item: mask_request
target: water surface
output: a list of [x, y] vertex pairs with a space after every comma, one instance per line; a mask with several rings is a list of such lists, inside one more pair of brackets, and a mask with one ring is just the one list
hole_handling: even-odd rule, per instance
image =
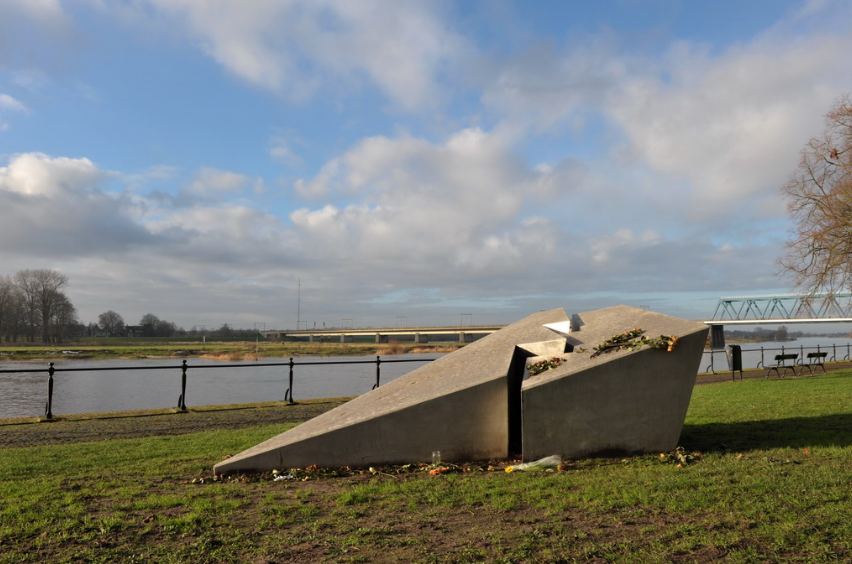
[[[63, 360], [55, 361], [55, 368], [121, 368], [141, 366], [144, 370], [88, 371], [58, 372], [54, 375], [53, 415], [177, 407], [181, 391], [181, 361], [176, 359], [90, 360]], [[187, 373], [186, 406], [243, 403], [284, 400], [289, 384], [289, 366], [256, 366], [255, 361], [220, 362], [192, 357], [186, 361], [191, 368]], [[376, 382], [376, 363], [310, 366], [309, 362], [374, 361], [375, 357], [365, 356], [346, 357], [305, 357], [295, 359], [293, 393], [294, 400], [360, 395], [371, 390]], [[44, 370], [39, 373], [0, 373], [0, 418], [43, 415], [47, 396], [47, 361], [29, 361], [25, 362], [0, 362], [0, 370]], [[442, 355], [438, 353], [381, 356], [380, 381], [386, 383], [417, 368]], [[289, 358], [261, 358], [260, 363], [287, 363]], [[414, 362], [389, 363], [385, 361], [404, 359]], [[237, 364], [245, 368], [222, 366]], [[153, 367], [171, 367], [165, 370]]]

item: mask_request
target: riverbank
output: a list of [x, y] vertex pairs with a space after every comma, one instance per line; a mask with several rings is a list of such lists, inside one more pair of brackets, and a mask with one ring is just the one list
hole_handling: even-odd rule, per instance
[[[186, 413], [172, 409], [137, 410], [105, 413], [88, 413], [56, 416], [50, 423], [38, 417], [0, 418], [0, 448], [30, 446], [165, 435], [178, 435], [214, 429], [238, 429], [268, 424], [304, 422], [344, 403], [351, 397], [310, 399], [291, 404], [280, 402], [268, 402], [190, 407]], [[730, 372], [699, 374], [695, 383], [699, 386], [732, 381]], [[745, 370], [742, 376], [744, 380], [765, 378], [766, 370]], [[852, 368], [852, 360], [827, 364], [828, 371], [834, 371]]]
[[110, 343], [110, 339], [98, 339], [54, 346], [10, 344], [0, 345], [0, 362], [11, 361], [46, 361], [84, 359], [92, 360], [121, 359], [206, 358], [225, 361], [254, 360], [270, 357], [300, 357], [321, 356], [325, 357], [430, 353], [450, 353], [461, 347], [464, 343], [336, 343], [223, 341], [219, 342], [180, 341], [147, 341], [143, 339], [120, 339], [120, 343]]

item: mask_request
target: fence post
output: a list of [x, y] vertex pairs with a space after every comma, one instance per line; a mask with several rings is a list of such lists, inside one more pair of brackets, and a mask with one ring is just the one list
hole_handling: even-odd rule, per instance
[[186, 378], [187, 370], [187, 361], [184, 359], [182, 362], [181, 371], [182, 369], [181, 386], [181, 394], [179, 398], [178, 407], [179, 411], [187, 411], [185, 401]]
[[292, 391], [293, 385], [293, 372], [294, 362], [292, 356], [289, 359], [289, 386], [285, 393], [284, 401], [290, 404], [294, 404]]
[[832, 345], [832, 356], [830, 360], [832, 362], [836, 361], [836, 345], [834, 342]]
[[381, 361], [380, 356], [377, 355], [376, 360], [376, 382], [372, 388], [374, 391], [380, 384], [380, 367]]
[[49, 376], [48, 381], [48, 385], [47, 400], [45, 408], [45, 416], [47, 420], [53, 420], [52, 407], [52, 399], [54, 384], [54, 375], [55, 371], [53, 362], [50, 361], [48, 371]]
[[764, 347], [762, 346], [760, 347], [761, 359], [759, 363], [756, 367], [757, 368], [765, 368], [765, 366]]

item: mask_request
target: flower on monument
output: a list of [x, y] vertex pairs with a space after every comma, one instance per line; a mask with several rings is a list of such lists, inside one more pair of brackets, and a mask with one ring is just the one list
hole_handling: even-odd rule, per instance
[[551, 358], [539, 361], [531, 364], [527, 367], [530, 376], [535, 376], [541, 373], [561, 366], [565, 359], [558, 357], [551, 357]]

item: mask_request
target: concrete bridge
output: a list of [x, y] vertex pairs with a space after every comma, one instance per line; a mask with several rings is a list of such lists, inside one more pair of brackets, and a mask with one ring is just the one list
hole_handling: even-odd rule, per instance
[[328, 340], [337, 341], [341, 343], [352, 342], [356, 339], [370, 339], [377, 343], [389, 342], [392, 338], [402, 341], [412, 341], [416, 343], [426, 343], [432, 341], [448, 341], [469, 342], [495, 332], [506, 325], [466, 325], [464, 326], [446, 326], [403, 328], [341, 328], [298, 330], [282, 330], [260, 331], [269, 340], [306, 340], [313, 342]]

